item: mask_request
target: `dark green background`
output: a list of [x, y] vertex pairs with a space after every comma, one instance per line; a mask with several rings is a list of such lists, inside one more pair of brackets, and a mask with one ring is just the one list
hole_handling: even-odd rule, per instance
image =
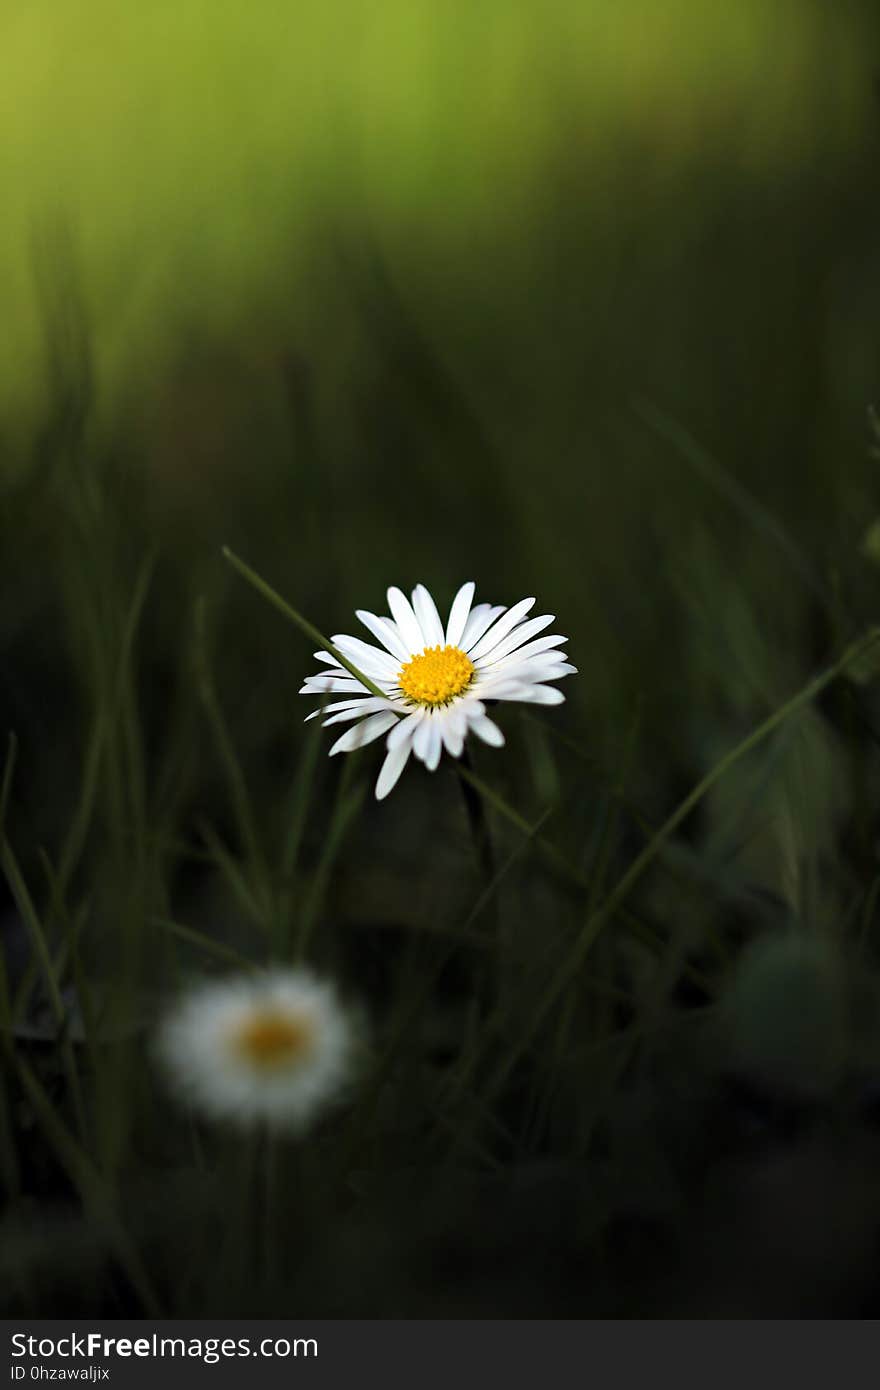
[[[141, 13], [102, 4], [12, 6], [0, 8], [3, 344], [0, 348], [0, 726], [18, 739], [4, 827], [6, 978], [18, 1011], [5, 1015], [3, 1254], [14, 1312], [351, 1315], [739, 1315], [870, 1310], [875, 1262], [877, 703], [869, 669], [839, 681], [722, 778], [603, 931], [556, 1009], [534, 1026], [549, 981], [596, 907], [691, 785], [876, 619], [879, 573], [866, 536], [880, 509], [869, 406], [879, 387], [877, 16], [872, 5], [783, 0], [510, 4], [156, 5]], [[325, 632], [353, 631], [356, 606], [382, 611], [386, 585], [428, 583], [442, 607], [472, 577], [480, 598], [508, 604], [531, 592], [571, 639], [567, 705], [532, 716], [502, 709], [506, 751], [477, 750], [477, 775], [553, 846], [528, 845], [505, 812], [489, 811], [499, 882], [488, 897], [453, 773], [410, 768], [387, 803], [372, 802], [379, 751], [333, 761], [297, 693], [311, 648], [223, 564], [229, 544]], [[254, 961], [293, 958], [301, 941], [367, 1012], [374, 1049], [358, 1103], [305, 1144], [274, 1152], [196, 1127], [163, 1094], [147, 1058], [157, 1008], [188, 977], [227, 968], [211, 941]], [[61, 1040], [33, 949], [47, 940], [67, 1013]]]

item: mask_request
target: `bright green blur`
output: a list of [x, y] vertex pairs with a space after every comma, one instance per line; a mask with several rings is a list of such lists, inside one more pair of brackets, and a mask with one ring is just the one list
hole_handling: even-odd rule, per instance
[[[467, 288], [495, 275], [488, 297], [540, 289], [544, 187], [565, 160], [595, 173], [595, 275], [601, 278], [622, 207], [643, 196], [617, 174], [620, 143], [651, 149], [669, 178], [712, 145], [737, 168], [774, 175], [794, 163], [830, 160], [859, 145], [870, 115], [871, 90], [863, 79], [864, 35], [855, 7], [793, 0], [617, 0], [505, 0], [496, 4], [461, 0], [326, 0], [319, 4], [272, 0], [234, 5], [217, 0], [156, 0], [141, 6], [108, 0], [3, 0], [0, 22], [0, 304], [0, 409], [37, 404], [42, 385], [38, 293], [40, 262], [52, 261], [52, 228], [69, 228], [93, 333], [98, 377], [108, 396], [164, 356], [182, 328], [220, 336], [249, 323], [272, 327], [280, 285], [299, 284], [304, 298], [323, 225], [340, 214], [369, 227], [415, 298], [429, 307], [436, 286], [430, 265], [455, 266]], [[288, 292], [283, 312], [297, 314]]]

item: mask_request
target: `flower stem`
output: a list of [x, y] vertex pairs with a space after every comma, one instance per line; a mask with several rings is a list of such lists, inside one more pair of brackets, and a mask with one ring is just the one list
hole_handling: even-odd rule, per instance
[[493, 848], [484, 803], [468, 776], [474, 774], [468, 750], [462, 752], [457, 768], [459, 785], [461, 789], [471, 833], [482, 873], [487, 882], [493, 880], [496, 874]]
[[262, 1271], [267, 1291], [273, 1290], [277, 1275], [277, 1149], [278, 1139], [268, 1125], [262, 1136], [262, 1159], [259, 1186], [261, 1199], [262, 1235]]
[[[468, 778], [472, 771], [468, 750], [464, 749], [456, 766], [460, 785], [483, 882], [487, 886], [493, 884], [497, 878], [493, 846], [484, 802]], [[485, 1015], [490, 1016], [502, 993], [502, 979], [504, 960], [503, 923], [497, 898], [491, 904], [492, 921], [489, 930], [491, 945], [489, 959], [476, 963], [475, 998], [478, 1008]]]

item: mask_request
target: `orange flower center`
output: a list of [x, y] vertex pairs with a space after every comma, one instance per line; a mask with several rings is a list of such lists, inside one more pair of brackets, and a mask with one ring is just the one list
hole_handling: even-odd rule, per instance
[[277, 1009], [267, 1009], [248, 1018], [235, 1034], [234, 1049], [251, 1065], [260, 1070], [271, 1070], [285, 1067], [303, 1060], [311, 1050], [314, 1040], [314, 1025], [308, 1018], [294, 1016]]

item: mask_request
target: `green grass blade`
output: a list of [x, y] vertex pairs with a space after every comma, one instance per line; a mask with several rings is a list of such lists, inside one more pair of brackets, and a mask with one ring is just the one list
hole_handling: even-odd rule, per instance
[[732, 766], [762, 742], [798, 710], [811, 703], [852, 663], [861, 657], [880, 640], [880, 630], [875, 629], [849, 646], [840, 659], [805, 685], [716, 763], [684, 799], [658, 830], [603, 902], [588, 918], [571, 952], [559, 967], [530, 1022], [505, 1060], [494, 1079], [493, 1088], [501, 1085], [581, 968], [593, 944], [604, 927], [678, 828], [715, 784], [722, 779]]
[[[536, 833], [534, 827], [499, 794], [470, 769], [460, 766], [455, 769], [460, 777], [474, 787], [488, 804], [540, 850], [543, 855], [566, 877], [583, 890], [589, 891], [589, 879], [551, 842]], [[540, 818], [540, 824], [544, 824], [555, 808], [548, 808]]]
[[7, 747], [7, 755], [3, 773], [2, 784], [0, 784], [0, 835], [5, 834], [5, 824], [17, 758], [18, 746], [16, 735], [10, 731]]
[[764, 535], [786, 559], [790, 567], [804, 585], [835, 619], [838, 615], [828, 594], [816, 578], [812, 568], [788, 534], [772, 514], [712, 457], [685, 428], [646, 399], [638, 399], [633, 402], [636, 413], [658, 436], [673, 446], [682, 458], [759, 533]]
[[46, 984], [47, 994], [55, 1021], [59, 1028], [63, 1028], [66, 1012], [42, 924], [9, 842], [4, 837], [0, 842], [0, 865], [7, 880], [20, 915], [30, 935], [33, 952], [38, 962]]
[[200, 697], [208, 719], [226, 778], [233, 810], [237, 821], [240, 838], [249, 864], [254, 884], [254, 895], [260, 904], [261, 914], [265, 921], [272, 913], [272, 896], [268, 870], [260, 843], [246, 780], [226, 724], [212, 679], [207, 649], [206, 612], [204, 600], [199, 598], [196, 606], [195, 623], [195, 664]]
[[60, 1165], [79, 1194], [85, 1209], [106, 1231], [117, 1258], [142, 1302], [145, 1312], [152, 1317], [162, 1317], [162, 1311], [154, 1289], [137, 1251], [121, 1222], [115, 1205], [98, 1170], [64, 1125], [35, 1074], [24, 1060], [19, 1058], [17, 1064], [22, 1083], [35, 1113]]
[[258, 901], [234, 857], [222, 843], [219, 837], [207, 822], [200, 821], [198, 827], [208, 849], [211, 857], [244, 912], [263, 930], [268, 930], [269, 920], [265, 904]]
[[346, 657], [312, 624], [288, 603], [264, 580], [227, 547], [223, 547], [223, 556], [247, 582], [312, 641], [328, 652], [375, 696], [386, 699], [388, 694], [368, 678]]
[[[44, 976], [49, 1002], [58, 1030], [58, 1044], [65, 1070], [80, 1133], [84, 1136], [86, 1131], [85, 1109], [74, 1050], [68, 1035], [68, 1017], [58, 982], [58, 973], [53, 962], [42, 924], [9, 842], [4, 837], [0, 842], [0, 865], [8, 882], [19, 912], [29, 932], [34, 955]], [[27, 1001], [27, 994], [20, 994], [16, 1002], [18, 1015]]]
[[363, 804], [365, 789], [363, 783], [352, 790], [347, 789], [344, 776], [321, 856], [302, 910], [297, 932], [297, 953], [300, 958], [306, 957], [325, 897], [331, 872], [347, 832], [359, 813]]
[[152, 919], [153, 924], [202, 951], [238, 968], [252, 971], [260, 968], [256, 963], [226, 944], [215, 940], [197, 930], [167, 918], [156, 917]]

